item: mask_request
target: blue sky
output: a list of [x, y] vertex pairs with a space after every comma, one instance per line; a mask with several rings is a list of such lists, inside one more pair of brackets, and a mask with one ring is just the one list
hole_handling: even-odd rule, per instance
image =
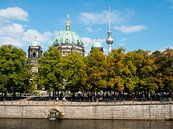
[[0, 0], [0, 45], [5, 44], [12, 44], [26, 50], [31, 42], [32, 42], [36, 36], [45, 51], [52, 43], [55, 38], [55, 32], [65, 29], [66, 18], [69, 13], [71, 20], [71, 29], [79, 34], [82, 40], [85, 44], [86, 52], [89, 52], [92, 43], [96, 41], [96, 39], [101, 42], [105, 52], [107, 53], [108, 49], [105, 39], [107, 36], [107, 17], [108, 7], [111, 6], [111, 27], [114, 39], [113, 48], [123, 47], [126, 48], [126, 51], [131, 51], [139, 49], [150, 50], [152, 51], [157, 50], [162, 50], [169, 47], [173, 49], [173, 0]]

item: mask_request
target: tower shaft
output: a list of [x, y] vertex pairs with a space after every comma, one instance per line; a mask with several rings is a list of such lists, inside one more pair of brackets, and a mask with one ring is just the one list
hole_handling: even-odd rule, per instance
[[112, 50], [113, 39], [112, 35], [111, 26], [111, 15], [110, 8], [109, 6], [108, 19], [108, 35], [106, 41], [106, 42], [108, 45], [109, 52], [113, 51]]
[[108, 48], [109, 54], [112, 50], [112, 44], [108, 44]]

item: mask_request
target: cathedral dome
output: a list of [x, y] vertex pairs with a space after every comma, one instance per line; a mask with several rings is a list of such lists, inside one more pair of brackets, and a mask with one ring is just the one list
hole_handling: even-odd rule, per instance
[[93, 48], [102, 48], [102, 46], [100, 42], [96, 40], [97, 41], [93, 43]]
[[80, 38], [78, 34], [73, 31], [71, 31], [70, 19], [68, 15], [68, 17], [66, 25], [66, 29], [64, 31], [60, 31], [56, 33], [56, 38], [53, 43], [54, 46], [58, 48], [61, 52], [62, 56], [68, 55], [69, 54], [73, 52], [77, 52], [81, 54], [82, 55], [84, 55], [85, 50], [84, 49], [84, 45]]
[[94, 49], [98, 49], [103, 52], [103, 48], [101, 44], [97, 39], [93, 44], [91, 50], [92, 51]]
[[70, 44], [74, 45], [83, 46], [84, 45], [80, 38], [78, 34], [70, 30], [64, 30], [66, 31], [61, 31], [57, 32], [56, 37], [54, 44], [59, 45], [57, 46], [65, 44]]
[[71, 28], [69, 16], [66, 24], [66, 29], [63, 31], [61, 31], [57, 32], [56, 37], [56, 38], [53, 44], [57, 46], [60, 46], [66, 44], [70, 45], [74, 45], [83, 47], [84, 45], [80, 38], [78, 34], [73, 31], [71, 31]]

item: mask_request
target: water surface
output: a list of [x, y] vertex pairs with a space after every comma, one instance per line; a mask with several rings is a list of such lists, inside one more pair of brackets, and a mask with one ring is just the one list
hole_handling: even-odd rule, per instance
[[50, 121], [46, 119], [0, 119], [0, 129], [173, 129], [173, 121], [144, 121], [126, 120], [64, 120]]

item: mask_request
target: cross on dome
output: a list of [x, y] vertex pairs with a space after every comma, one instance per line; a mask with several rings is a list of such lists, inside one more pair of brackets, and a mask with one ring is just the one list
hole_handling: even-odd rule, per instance
[[71, 24], [70, 19], [70, 15], [68, 13], [67, 17], [66, 28], [66, 30], [71, 30], [71, 27], [70, 22]]

